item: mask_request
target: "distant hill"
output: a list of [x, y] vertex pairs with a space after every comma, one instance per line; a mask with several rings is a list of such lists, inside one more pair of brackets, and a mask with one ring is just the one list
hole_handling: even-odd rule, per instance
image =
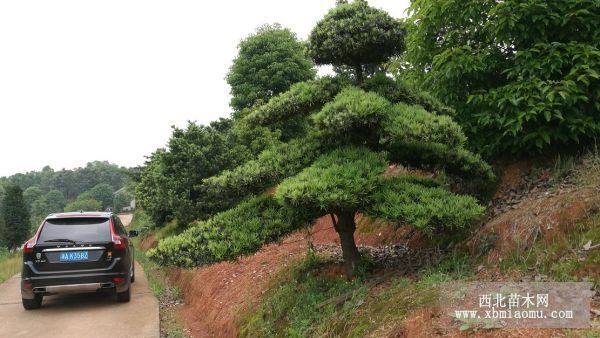
[[132, 190], [129, 186], [130, 169], [113, 164], [106, 161], [89, 162], [85, 167], [70, 169], [64, 169], [56, 171], [49, 166], [45, 166], [39, 171], [32, 171], [25, 173], [19, 173], [6, 177], [0, 177], [0, 206], [4, 197], [5, 187], [9, 185], [18, 185], [23, 191], [23, 196], [31, 216], [32, 228], [36, 228], [40, 221], [50, 213], [84, 209], [89, 211], [110, 209], [118, 211], [123, 207], [128, 206], [133, 198]]

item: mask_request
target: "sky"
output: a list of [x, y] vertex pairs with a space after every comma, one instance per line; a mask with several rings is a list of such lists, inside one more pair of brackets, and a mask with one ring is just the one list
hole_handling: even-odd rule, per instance
[[[83, 166], [89, 161], [104, 160], [128, 167], [144, 164], [145, 156], [166, 144], [171, 134], [171, 126], [185, 127], [188, 120], [206, 124], [215, 119], [230, 116], [229, 87], [224, 78], [236, 54], [238, 42], [262, 24], [277, 22], [295, 32], [300, 39], [305, 39], [318, 20], [335, 4], [334, 0], [185, 1], [121, 0], [89, 1], [33, 0], [29, 1], [0, 1], [0, 176], [40, 169], [47, 164], [56, 170]], [[393, 17], [403, 17], [410, 0], [369, 0], [372, 6], [387, 10]]]

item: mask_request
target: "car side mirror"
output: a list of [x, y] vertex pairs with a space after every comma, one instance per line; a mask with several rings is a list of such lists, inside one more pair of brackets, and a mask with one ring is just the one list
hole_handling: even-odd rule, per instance
[[132, 231], [129, 231], [128, 236], [131, 237], [137, 237], [139, 235], [138, 231], [134, 230], [130, 230]]

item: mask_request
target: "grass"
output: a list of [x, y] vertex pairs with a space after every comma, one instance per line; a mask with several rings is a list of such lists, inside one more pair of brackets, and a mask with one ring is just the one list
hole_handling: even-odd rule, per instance
[[[136, 249], [136, 260], [142, 267], [147, 277], [150, 289], [159, 300], [159, 309], [161, 333], [161, 337], [183, 338], [189, 336], [176, 316], [175, 309], [171, 304], [180, 302], [182, 299], [181, 291], [176, 287], [171, 286], [165, 272], [160, 266], [149, 260], [140, 246], [141, 237], [133, 239], [133, 243]], [[154, 227], [148, 215], [138, 208], [134, 213], [132, 221], [129, 228], [132, 230], [139, 230], [142, 236], [151, 234]], [[161, 229], [157, 231], [165, 231]]]
[[20, 272], [22, 265], [22, 257], [20, 252], [9, 253], [5, 251], [0, 250], [0, 284], [13, 276], [19, 272]]
[[335, 304], [318, 305], [348, 292], [356, 293], [351, 296], [350, 303], [363, 297], [364, 292], [361, 288], [361, 278], [351, 282], [337, 276], [322, 276], [319, 272], [330, 263], [324, 258], [309, 254], [304, 260], [282, 272], [271, 282], [271, 287], [258, 309], [242, 317], [240, 336], [252, 337], [281, 336], [297, 337], [318, 335], [319, 328], [313, 326], [317, 323], [323, 322], [335, 312]]
[[[438, 265], [426, 267], [410, 278], [399, 276], [392, 276], [384, 283], [377, 285], [369, 282], [377, 278], [371, 271], [366, 271], [353, 281], [348, 281], [337, 274], [326, 273], [332, 269], [332, 263], [326, 258], [310, 255], [298, 264], [290, 267], [275, 278], [257, 307], [246, 310], [240, 317], [240, 336], [249, 337], [273, 336], [280, 337], [328, 336], [357, 337], [379, 334], [381, 330], [394, 330], [400, 322], [415, 310], [436, 305], [440, 286], [448, 282], [473, 280], [476, 276], [476, 267], [481, 259], [462, 252], [450, 252]], [[519, 252], [515, 251], [514, 256], [501, 262], [502, 271], [511, 276], [516, 276], [535, 273], [545, 275], [554, 281], [591, 281], [596, 292], [600, 291], [600, 248], [584, 251], [585, 244], [590, 242], [594, 245], [600, 243], [600, 211], [579, 224], [565, 236], [557, 236], [550, 245], [539, 239], [532, 247]], [[592, 335], [598, 331], [590, 330], [565, 330], [564, 334], [576, 336]]]
[[[546, 275], [551, 281], [564, 282], [577, 282], [586, 281], [591, 282], [596, 293], [600, 292], [600, 248], [589, 250], [584, 250], [584, 246], [589, 242], [593, 245], [600, 243], [600, 212], [597, 212], [584, 221], [579, 223], [564, 236], [555, 236], [551, 243], [537, 242], [525, 253], [517, 250], [506, 260], [501, 263], [500, 267], [502, 272], [513, 276], [528, 274]], [[568, 337], [600, 337], [599, 329], [563, 330]]]
[[584, 246], [589, 242], [593, 245], [600, 243], [600, 211], [584, 221], [579, 223], [564, 236], [555, 236], [549, 244], [539, 240], [530, 249], [520, 250], [515, 250], [511, 256], [500, 265], [502, 271], [506, 273], [525, 271], [530, 271], [550, 277], [552, 280], [561, 282], [586, 280], [593, 283], [596, 291], [600, 291], [600, 249], [584, 250]]
[[386, 323], [399, 321], [416, 309], [436, 304], [438, 297], [437, 287], [450, 280], [463, 278], [470, 273], [465, 254], [450, 254], [448, 259], [435, 266], [423, 269], [415, 280], [400, 276], [385, 278], [369, 269], [363, 270], [355, 280], [349, 281], [330, 271], [336, 268], [327, 258], [316, 256], [309, 253], [305, 259], [296, 265], [290, 267], [273, 280], [270, 287], [257, 308], [248, 309], [241, 315], [240, 326], [240, 336], [249, 337], [277, 336], [282, 337], [329, 336], [358, 337], [368, 335]]
[[572, 173], [577, 166], [577, 162], [578, 160], [576, 156], [568, 155], [558, 155], [554, 161], [554, 164], [551, 176], [551, 183], [555, 184], [560, 182]]

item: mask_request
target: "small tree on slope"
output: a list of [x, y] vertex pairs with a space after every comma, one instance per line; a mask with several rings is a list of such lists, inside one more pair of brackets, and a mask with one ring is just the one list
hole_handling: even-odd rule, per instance
[[258, 102], [268, 101], [270, 97], [285, 91], [294, 83], [311, 79], [315, 76], [314, 65], [306, 54], [305, 45], [297, 39], [294, 33], [276, 24], [274, 25], [265, 25], [257, 29], [256, 33], [247, 37], [240, 42], [238, 55], [234, 60], [226, 79], [231, 88], [231, 106], [238, 114], [245, 108], [250, 108]]
[[6, 194], [2, 204], [0, 213], [3, 218], [3, 226], [0, 230], [0, 234], [3, 244], [10, 248], [15, 248], [22, 244], [28, 237], [30, 228], [29, 219], [29, 215], [25, 201], [23, 197], [23, 193], [20, 187], [14, 185], [6, 187]]
[[[180, 235], [162, 241], [149, 255], [164, 264], [193, 265], [229, 259], [257, 250], [262, 243], [272, 241], [318, 217], [329, 214], [340, 239], [347, 275], [352, 277], [361, 258], [354, 240], [356, 213], [387, 219], [397, 225], [412, 224], [430, 233], [442, 227], [451, 231], [463, 227], [483, 213], [483, 209], [473, 197], [452, 193], [439, 181], [407, 174], [397, 176], [383, 175], [390, 163], [398, 163], [469, 180], [490, 181], [494, 178], [489, 166], [478, 157], [465, 149], [466, 137], [450, 116], [439, 114], [446, 111], [429, 96], [416, 93], [402, 84], [379, 74], [353, 83], [337, 78], [326, 77], [293, 85], [290, 89], [249, 113], [244, 120], [250, 125], [284, 125], [286, 121], [303, 117], [308, 127], [304, 135], [262, 153], [258, 158], [202, 182], [203, 191], [215, 198], [234, 195], [248, 198], [236, 207], [192, 227]], [[395, 26], [387, 24], [388, 20], [369, 21], [360, 19], [372, 10], [363, 0], [352, 3], [340, 3], [332, 12], [355, 8], [351, 22], [364, 25], [396, 41]], [[371, 62], [364, 56], [365, 63], [376, 63], [386, 61], [379, 55], [375, 55]], [[331, 38], [342, 42], [348, 35], [341, 33]], [[275, 193], [271, 195], [264, 191], [276, 185]], [[337, 20], [330, 12], [324, 20]]]

